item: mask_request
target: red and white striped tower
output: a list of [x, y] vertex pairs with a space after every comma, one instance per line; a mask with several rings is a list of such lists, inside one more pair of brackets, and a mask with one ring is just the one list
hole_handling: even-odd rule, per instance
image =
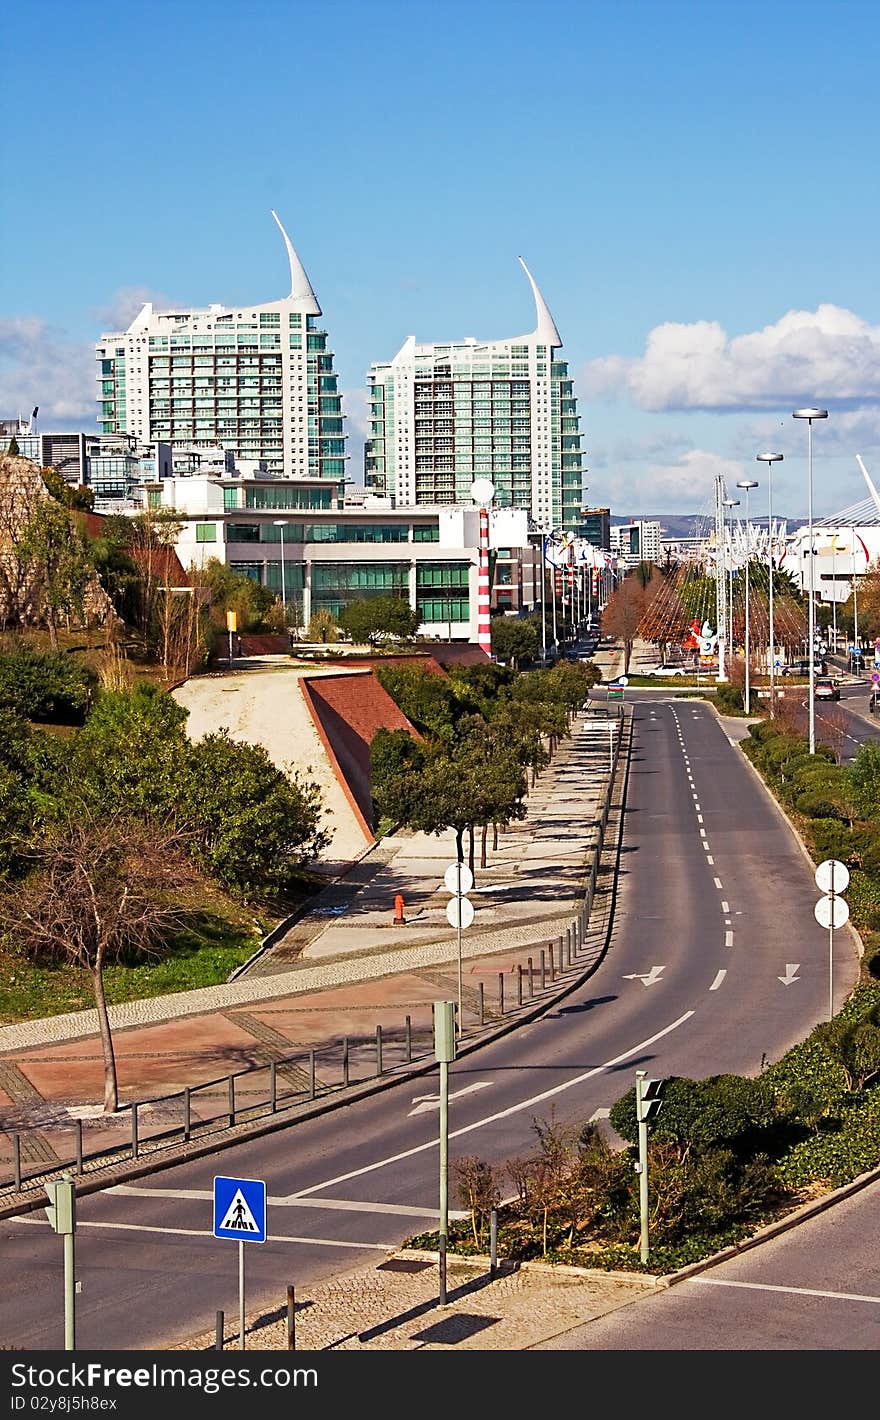
[[489, 561], [489, 515], [487, 506], [481, 505], [479, 509], [479, 549], [477, 587], [477, 642], [487, 655], [491, 655]]

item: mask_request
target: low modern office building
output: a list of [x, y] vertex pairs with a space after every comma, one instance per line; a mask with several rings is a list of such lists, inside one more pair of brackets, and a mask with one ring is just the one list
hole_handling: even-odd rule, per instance
[[[422, 634], [445, 640], [477, 641], [477, 578], [479, 558], [479, 511], [476, 505], [398, 507], [387, 499], [365, 496], [361, 504], [343, 505], [338, 488], [321, 480], [279, 480], [263, 477], [188, 477], [163, 480], [145, 489], [149, 508], [174, 510], [182, 526], [175, 546], [184, 568], [199, 567], [214, 557], [282, 595], [296, 623], [305, 626], [315, 612], [325, 609], [335, 616], [349, 601], [389, 594], [404, 596], [420, 613]], [[529, 531], [528, 516], [523, 510], [492, 509], [489, 518], [490, 569], [493, 607], [509, 611], [536, 610], [540, 605], [540, 535]]]
[[614, 525], [610, 527], [610, 550], [627, 566], [633, 566], [642, 561], [660, 562], [662, 556], [661, 539], [661, 526], [659, 522], [644, 520], [634, 520], [627, 524]]
[[563, 341], [534, 279], [520, 258], [535, 300], [537, 323], [534, 332], [508, 339], [419, 344], [411, 335], [390, 362], [372, 364], [369, 375], [372, 431], [365, 448], [365, 486], [406, 506], [435, 505], [466, 501], [475, 479], [491, 480], [498, 505], [526, 510], [543, 530], [576, 528], [583, 499], [583, 460], [577, 403], [566, 362], [558, 356]]

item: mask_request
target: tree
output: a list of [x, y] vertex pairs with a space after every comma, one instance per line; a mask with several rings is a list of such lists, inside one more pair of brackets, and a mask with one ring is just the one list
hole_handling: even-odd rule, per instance
[[645, 590], [638, 576], [629, 573], [616, 587], [604, 609], [602, 622], [603, 630], [622, 641], [624, 650], [624, 673], [628, 673], [633, 647], [645, 608]]
[[320, 608], [311, 614], [306, 633], [306, 641], [313, 644], [332, 644], [338, 640], [338, 627], [331, 611], [325, 608]]
[[14, 549], [16, 559], [23, 568], [27, 568], [38, 588], [38, 608], [49, 632], [52, 651], [58, 650], [58, 623], [60, 618], [83, 613], [85, 594], [94, 569], [82, 539], [74, 528], [70, 512], [52, 499], [46, 499], [33, 508]]
[[247, 896], [275, 896], [289, 886], [297, 869], [329, 844], [331, 835], [318, 827], [322, 812], [322, 798], [317, 784], [302, 780], [292, 767], [287, 773], [275, 766], [263, 746], [233, 741], [225, 730], [205, 736], [188, 747], [176, 783], [175, 824], [186, 833], [199, 864], [228, 888]]
[[537, 656], [539, 644], [539, 628], [533, 620], [500, 615], [493, 618], [490, 624], [491, 646], [493, 654], [503, 661], [509, 663], [516, 669], [525, 662], [533, 661]]
[[373, 598], [356, 600], [343, 607], [338, 616], [338, 625], [357, 644], [374, 644], [386, 637], [397, 640], [410, 640], [416, 635], [420, 622], [419, 613], [411, 607], [407, 599], [401, 596], [380, 596]]
[[7, 455], [16, 457], [20, 455], [19, 445], [18, 444], [15, 435], [13, 434], [9, 442], [7, 449]]
[[157, 956], [172, 930], [182, 924], [186, 915], [174, 893], [191, 882], [192, 872], [179, 833], [124, 816], [81, 815], [61, 823], [44, 840], [24, 890], [19, 886], [0, 895], [0, 929], [34, 960], [62, 962], [86, 970], [90, 976], [98, 1018], [104, 1066], [104, 1112], [118, 1109], [117, 1071], [103, 977], [104, 965], [121, 960], [140, 961]]
[[421, 665], [385, 665], [376, 667], [375, 674], [382, 686], [410, 722], [420, 731], [440, 741], [451, 742], [454, 736], [454, 727], [461, 710], [461, 705], [449, 680], [444, 676], [433, 673]]

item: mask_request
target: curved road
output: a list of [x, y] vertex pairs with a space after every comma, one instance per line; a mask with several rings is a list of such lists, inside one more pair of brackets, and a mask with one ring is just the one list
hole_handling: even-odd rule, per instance
[[[828, 1010], [829, 959], [827, 935], [812, 918], [816, 892], [810, 865], [784, 820], [709, 707], [699, 702], [638, 699], [617, 908], [608, 953], [596, 973], [540, 1019], [457, 1061], [450, 1070], [450, 1159], [472, 1154], [499, 1163], [535, 1150], [534, 1122], [551, 1118], [579, 1124], [605, 1111], [632, 1084], [634, 1069], [699, 1077], [729, 1071], [754, 1073], [802, 1037]], [[160, 1348], [213, 1326], [215, 1310], [237, 1308], [237, 1251], [210, 1236], [213, 1174], [265, 1179], [268, 1187], [270, 1241], [248, 1251], [248, 1306], [276, 1306], [287, 1284], [310, 1285], [395, 1248], [409, 1235], [436, 1226], [438, 1179], [436, 1076], [427, 1075], [259, 1140], [78, 1200], [77, 1273], [84, 1287], [77, 1304], [77, 1346], [94, 1350]], [[3, 1274], [27, 1283], [0, 1292], [0, 1337], [3, 1345], [35, 1349], [60, 1347], [60, 1243], [39, 1213], [2, 1223]], [[857, 979], [857, 959], [850, 934], [841, 931], [833, 969], [835, 1001], [840, 1004]]]

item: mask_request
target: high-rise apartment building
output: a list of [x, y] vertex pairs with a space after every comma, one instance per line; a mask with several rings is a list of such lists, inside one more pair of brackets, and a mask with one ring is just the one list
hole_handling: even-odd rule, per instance
[[163, 442], [174, 448], [220, 447], [276, 476], [343, 479], [345, 475], [345, 438], [340, 394], [318, 302], [305, 271], [277, 215], [272, 212], [287, 248], [292, 287], [288, 297], [262, 305], [210, 306], [206, 309], [157, 311], [147, 302], [126, 331], [104, 334], [97, 346], [101, 408], [98, 423], [105, 434], [132, 434], [144, 443]]
[[399, 505], [437, 504], [470, 501], [470, 485], [477, 479], [490, 479], [495, 489], [495, 504], [526, 509], [542, 529], [575, 528], [583, 501], [583, 467], [576, 399], [566, 363], [556, 356], [563, 343], [549, 310], [525, 263], [520, 259], [535, 299], [538, 326], [531, 334], [496, 341], [419, 344], [411, 335], [390, 363], [374, 363], [370, 368], [371, 434], [365, 449], [365, 483], [368, 489], [392, 495]]

